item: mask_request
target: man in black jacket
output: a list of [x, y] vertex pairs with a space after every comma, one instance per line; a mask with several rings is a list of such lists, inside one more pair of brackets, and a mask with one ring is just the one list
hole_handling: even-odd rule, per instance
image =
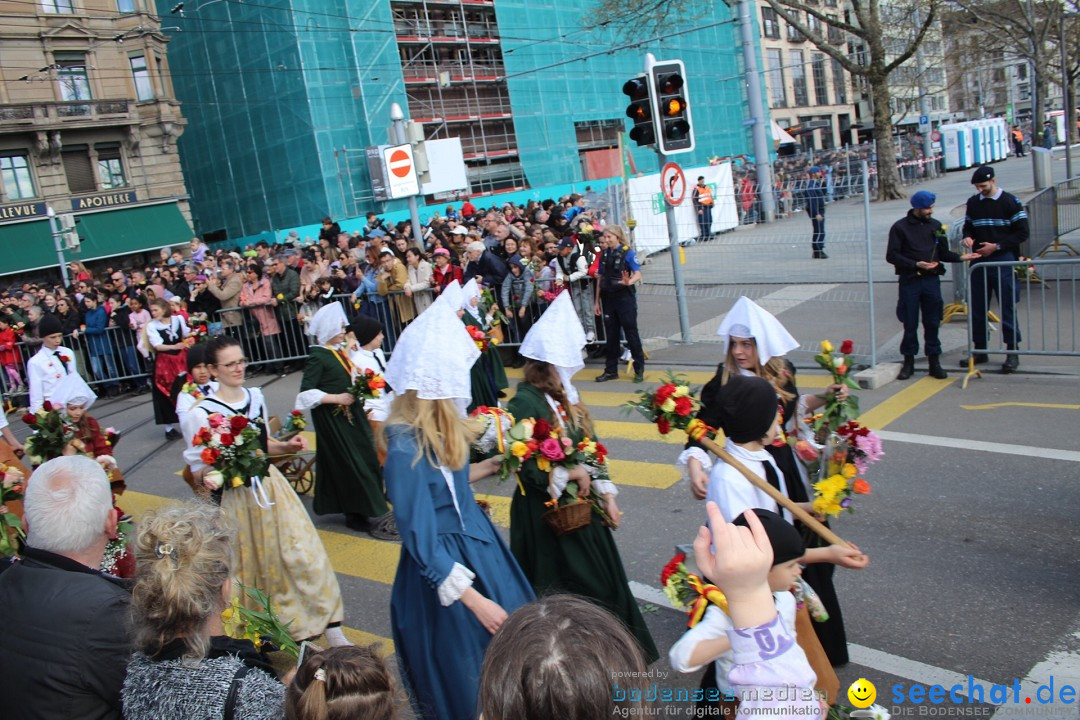
[[[997, 266], [980, 271], [975, 267], [980, 262], [1016, 261], [1022, 244], [1029, 238], [1029, 225], [1026, 211], [1018, 199], [997, 186], [993, 167], [981, 166], [973, 173], [972, 182], [978, 192], [967, 201], [962, 244], [979, 256], [973, 263], [970, 288], [971, 296], [970, 320], [972, 331], [974, 365], [988, 362], [987, 347], [987, 306], [991, 295], [997, 295], [1001, 309], [1001, 324], [1003, 339], [1008, 350], [1015, 352], [1021, 339], [1015, 316], [1015, 305], [1018, 291], [1012, 266]], [[1002, 373], [1014, 373], [1018, 366], [1018, 354], [1009, 353], [1002, 367]], [[964, 358], [961, 367], [968, 367], [970, 359]]]
[[940, 288], [940, 276], [945, 273], [944, 262], [957, 262], [978, 257], [974, 254], [962, 257], [949, 249], [944, 226], [932, 216], [936, 195], [927, 191], [917, 191], [910, 199], [912, 209], [890, 229], [886, 257], [899, 277], [899, 297], [896, 314], [905, 327], [900, 349], [905, 359], [897, 379], [905, 380], [913, 376], [915, 356], [918, 352], [918, 330], [920, 311], [922, 315], [924, 346], [931, 377], [945, 379], [947, 374], [940, 364], [941, 345], [938, 336], [944, 305]]
[[117, 520], [112, 504], [109, 482], [100, 464], [84, 456], [66, 456], [47, 461], [36, 470], [25, 491], [25, 513], [30, 533], [21, 559], [7, 562], [0, 573], [0, 607], [4, 608], [4, 620], [0, 625], [0, 677], [5, 678], [4, 717], [10, 720], [65, 720], [76, 718], [91, 720], [121, 720], [121, 691], [131, 650], [128, 622], [130, 595], [124, 581], [99, 571], [108, 539], [115, 536]]

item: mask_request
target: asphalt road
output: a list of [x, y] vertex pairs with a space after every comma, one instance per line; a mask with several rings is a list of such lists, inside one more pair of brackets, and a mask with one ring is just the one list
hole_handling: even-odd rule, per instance
[[[861, 572], [839, 570], [837, 580], [854, 661], [839, 670], [843, 689], [862, 676], [876, 684], [880, 703], [898, 715], [943, 714], [989, 716], [998, 709], [989, 704], [927, 706], [891, 703], [894, 685], [966, 683], [968, 674], [988, 684], [1023, 681], [1019, 711], [1050, 710], [1076, 717], [1076, 704], [1052, 708], [1023, 704], [1034, 688], [1027, 682], [1080, 685], [1080, 585], [1076, 509], [1080, 502], [1080, 454], [1075, 437], [1080, 408], [1080, 375], [1067, 371], [1007, 376], [988, 374], [962, 390], [956, 374], [942, 382], [921, 376], [860, 394], [866, 423], [886, 434], [886, 457], [867, 475], [874, 491], [859, 501], [857, 512], [841, 517], [833, 527], [871, 555], [871, 567]], [[619, 409], [637, 387], [624, 380], [600, 385], [591, 380], [600, 370], [592, 365], [576, 378], [611, 451], [625, 517], [616, 537], [629, 576], [658, 645], [665, 653], [684, 628], [685, 616], [654, 601], [660, 570], [678, 543], [689, 542], [704, 516], [672, 466], [680, 445], [661, 441], [651, 426]], [[350, 635], [359, 642], [381, 642], [390, 653], [389, 595], [400, 548], [345, 529], [342, 516], [314, 518], [340, 578]], [[146, 397], [99, 402], [91, 414], [126, 432], [115, 453], [128, 474], [128, 490], [119, 504], [136, 515], [171, 498], [186, 499], [190, 493], [179, 476], [181, 441], [165, 444]], [[282, 415], [292, 407], [300, 375], [280, 379], [257, 376], [251, 382], [264, 386], [272, 411]], [[505, 528], [511, 487], [488, 482], [476, 491], [494, 498], [495, 520]], [[674, 367], [679, 354], [707, 361], [707, 352], [696, 346], [657, 352], [652, 368]], [[671, 673], [665, 657], [655, 666], [664, 685], [694, 688], [699, 678]], [[816, 392], [826, 377], [805, 371], [799, 375], [803, 392]], [[691, 377], [700, 385], [709, 376], [698, 366]], [[15, 430], [22, 437], [27, 430], [16, 421]], [[668, 714], [689, 710], [682, 704]]]

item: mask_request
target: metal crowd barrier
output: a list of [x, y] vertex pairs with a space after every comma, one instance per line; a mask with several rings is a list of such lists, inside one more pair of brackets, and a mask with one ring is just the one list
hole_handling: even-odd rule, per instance
[[[1036, 258], [1022, 261], [980, 262], [969, 265], [967, 286], [968, 304], [971, 309], [986, 308], [986, 347], [975, 347], [974, 319], [968, 318], [968, 354], [989, 354], [1080, 357], [1078, 286], [1080, 282], [1080, 258], [1060, 259]], [[997, 325], [991, 313], [990, 300], [996, 296], [999, 310]], [[972, 364], [964, 383], [978, 373]]]

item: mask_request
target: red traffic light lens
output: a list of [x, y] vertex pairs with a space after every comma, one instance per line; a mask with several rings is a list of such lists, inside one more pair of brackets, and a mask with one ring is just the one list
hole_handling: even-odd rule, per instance
[[684, 81], [681, 75], [675, 74], [671, 74], [658, 77], [657, 88], [659, 93], [663, 95], [678, 93], [684, 85]]

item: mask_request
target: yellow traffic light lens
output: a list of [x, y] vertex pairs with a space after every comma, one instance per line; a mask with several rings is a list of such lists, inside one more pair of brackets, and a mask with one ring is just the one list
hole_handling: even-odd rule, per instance
[[686, 111], [686, 102], [681, 98], [674, 98], [667, 101], [665, 107], [665, 112], [668, 117], [674, 117]]

